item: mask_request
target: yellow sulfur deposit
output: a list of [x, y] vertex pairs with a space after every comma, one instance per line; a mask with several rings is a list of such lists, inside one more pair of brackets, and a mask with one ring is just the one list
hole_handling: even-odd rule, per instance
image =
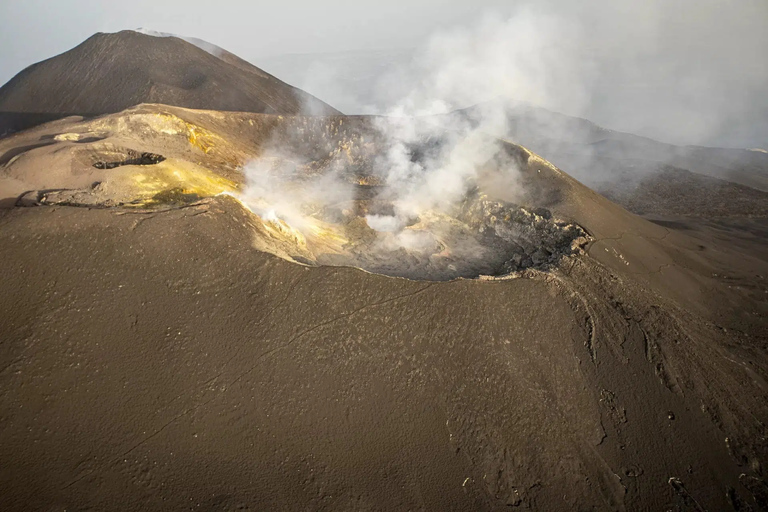
[[308, 234], [307, 239], [309, 245], [319, 252], [332, 253], [340, 253], [344, 252], [344, 247], [349, 241], [339, 233], [339, 226], [318, 221], [312, 218], [312, 222], [305, 228]]
[[134, 199], [125, 206], [139, 207], [147, 207], [154, 206], [164, 203], [187, 203], [198, 199], [236, 190], [237, 185], [233, 182], [191, 162], [170, 159], [151, 166], [141, 167], [126, 167], [126, 172], [114, 177], [110, 184]]
[[207, 154], [215, 147], [214, 140], [217, 136], [209, 131], [189, 123], [186, 123], [188, 134], [188, 139], [191, 144], [197, 147]]

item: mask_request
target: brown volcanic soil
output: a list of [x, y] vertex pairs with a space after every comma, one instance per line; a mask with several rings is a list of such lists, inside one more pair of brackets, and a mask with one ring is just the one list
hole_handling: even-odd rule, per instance
[[[193, 507], [208, 509], [415, 509], [499, 510], [514, 507], [537, 510], [758, 510], [768, 506], [766, 479], [768, 403], [766, 243], [757, 226], [751, 239], [717, 227], [685, 231], [683, 221], [657, 219], [656, 225], [626, 212], [538, 158], [519, 149], [529, 201], [581, 226], [593, 237], [583, 252], [565, 256], [547, 270], [526, 270], [509, 279], [432, 282], [386, 277], [351, 268], [301, 266], [254, 249], [254, 217], [229, 196], [217, 196], [159, 209], [42, 204], [1, 210], [0, 261], [4, 262], [0, 308], [0, 491], [7, 510], [74, 508], [163, 510]], [[165, 152], [180, 165], [185, 150], [205, 164], [257, 150], [260, 130], [249, 132], [247, 119], [174, 109], [175, 115], [220, 137], [214, 150], [198, 153], [187, 133], [158, 135], [141, 116], [143, 131], [126, 129], [123, 142], [137, 151]], [[61, 144], [29, 150], [7, 167], [16, 180], [36, 181], [34, 158], [56, 170], [56, 158], [73, 167], [57, 170], [60, 183], [73, 182], [81, 169], [71, 157], [92, 142], [56, 141]], [[344, 130], [334, 118], [310, 120], [310, 142]], [[56, 125], [60, 133], [107, 131], [104, 125]], [[51, 133], [17, 135], [17, 142]], [[344, 127], [365, 122], [345, 118]]]
[[190, 108], [263, 113], [333, 115], [339, 112], [311, 95], [287, 84], [228, 52], [215, 56], [188, 42], [175, 37], [156, 37], [132, 31], [124, 31], [113, 34], [98, 33], [71, 50], [26, 68], [0, 89], [0, 136], [48, 121], [72, 115], [89, 116], [118, 112], [141, 103], [160, 103]]

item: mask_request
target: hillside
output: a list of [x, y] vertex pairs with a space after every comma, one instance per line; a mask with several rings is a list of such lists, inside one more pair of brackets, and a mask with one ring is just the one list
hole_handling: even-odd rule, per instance
[[[611, 198], [635, 213], [674, 214], [697, 216], [765, 216], [768, 212], [768, 153], [760, 150], [671, 145], [643, 137], [604, 128], [588, 120], [569, 116], [526, 104], [498, 101], [478, 105], [449, 114], [447, 118], [480, 126], [486, 116], [498, 116], [500, 111], [505, 118], [505, 130], [494, 134], [525, 146], [565, 169], [584, 184]], [[717, 203], [717, 208], [711, 209], [712, 202]]]
[[[497, 140], [457, 208], [426, 209], [400, 232], [433, 234], [439, 244], [388, 248], [393, 233], [370, 229], [368, 215], [393, 208], [372, 163], [394, 143], [380, 131], [386, 120], [366, 117], [306, 117], [191, 110], [163, 105], [144, 105], [92, 120], [61, 120], [0, 140], [4, 209], [0, 209], [0, 259], [4, 264], [0, 304], [0, 492], [5, 509], [168, 509], [491, 510], [760, 510], [768, 506], [764, 469], [768, 463], [767, 263], [764, 238], [734, 242], [649, 222], [618, 207], [524, 147]], [[336, 172], [349, 187], [349, 197], [313, 196], [293, 224], [253, 202], [253, 171], [259, 165], [283, 182], [298, 196]], [[446, 131], [415, 141], [412, 155], [428, 155], [461, 142]], [[515, 265], [489, 265], [489, 257], [513, 259]]]
[[99, 33], [67, 52], [26, 68], [0, 89], [0, 135], [26, 128], [47, 121], [72, 115], [91, 116], [117, 112], [141, 103], [159, 103], [190, 108], [290, 115], [299, 114], [339, 114], [336, 110], [312, 96], [287, 84], [228, 52], [222, 52], [218, 56], [184, 40], [174, 37], [157, 37], [134, 31], [123, 31], [109, 34]]

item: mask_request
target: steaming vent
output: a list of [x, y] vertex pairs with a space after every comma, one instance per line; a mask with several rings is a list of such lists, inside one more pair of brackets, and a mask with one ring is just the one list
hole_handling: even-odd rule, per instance
[[[586, 240], [586, 234], [580, 227], [553, 219], [547, 209], [528, 210], [517, 205], [495, 201], [477, 195], [467, 199], [454, 217], [438, 212], [431, 212], [421, 217], [412, 219], [409, 225], [399, 226], [386, 214], [365, 214], [364, 205], [352, 205], [344, 209], [329, 209], [309, 215], [296, 227], [281, 219], [272, 210], [255, 217], [261, 222], [260, 230], [266, 237], [257, 238], [257, 248], [309, 265], [353, 266], [375, 273], [412, 279], [441, 281], [482, 276], [502, 276], [530, 268], [548, 268], [557, 264], [561, 257], [576, 253]], [[386, 211], [386, 205], [371, 206], [372, 211]]]
[[[558, 265], [564, 257], [579, 252], [588, 239], [580, 226], [555, 218], [549, 209], [563, 203], [569, 181], [555, 168], [519, 146], [486, 135], [478, 130], [452, 125], [449, 131], [428, 118], [405, 118], [272, 116], [233, 121], [228, 137], [172, 116], [143, 113], [118, 117], [121, 134], [138, 133], [137, 140], [125, 140], [131, 147], [110, 142], [109, 125], [83, 126], [84, 131], [53, 135], [62, 146], [53, 154], [69, 154], [80, 188], [47, 188], [25, 192], [16, 203], [20, 206], [51, 205], [143, 211], [195, 207], [215, 196], [232, 196], [250, 211], [254, 248], [300, 264], [357, 267], [374, 273], [417, 280], [445, 280], [506, 275], [532, 268], [545, 269]], [[226, 127], [210, 123], [221, 131]]]
[[[503, 147], [519, 148], [488, 137], [425, 137], [405, 143], [378, 128], [373, 134], [347, 133], [332, 124], [323, 130], [302, 130], [303, 136], [279, 141], [280, 152], [267, 152], [245, 167], [246, 185], [235, 196], [254, 213], [256, 248], [307, 265], [353, 266], [374, 273], [419, 280], [445, 280], [505, 275], [531, 268], [549, 268], [587, 243], [586, 234], [579, 226], [554, 218], [548, 209], [510, 200], [510, 189], [520, 188], [520, 155]], [[505, 190], [504, 199], [491, 191]], [[314, 153], [318, 158], [305, 158]]]

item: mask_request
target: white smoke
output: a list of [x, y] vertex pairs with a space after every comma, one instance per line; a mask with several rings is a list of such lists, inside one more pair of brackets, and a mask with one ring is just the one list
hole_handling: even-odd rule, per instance
[[[566, 89], [540, 70], [552, 59], [563, 60], [542, 29], [566, 33], [567, 29], [557, 21], [525, 9], [516, 16], [503, 22], [488, 16], [472, 28], [435, 35], [424, 48], [418, 64], [428, 71], [418, 86], [402, 92], [402, 98], [383, 116], [370, 119], [376, 132], [377, 155], [372, 160], [372, 172], [381, 182], [378, 199], [391, 206], [392, 212], [368, 214], [365, 218], [370, 228], [383, 234], [388, 250], [400, 247], [413, 251], [435, 249], [435, 237], [410, 228], [431, 214], [453, 214], [477, 184], [478, 173], [494, 159], [496, 170], [508, 176], [506, 183], [514, 187], [517, 170], [511, 159], [499, 163], [500, 143], [489, 134], [505, 133], [507, 127], [505, 111], [491, 108], [483, 112], [481, 121], [471, 123], [456, 116], [449, 117], [440, 115], [481, 98], [492, 99], [501, 95], [543, 97]], [[299, 191], [286, 176], [288, 170], [275, 163], [277, 158], [282, 161], [300, 162], [304, 155], [286, 154], [286, 147], [277, 146], [246, 167], [247, 186], [244, 192], [246, 202], [258, 211], [267, 212], [301, 230], [307, 215], [353, 195], [352, 185], [344, 179], [346, 160], [338, 157], [320, 178], [304, 180]], [[505, 197], [515, 196], [514, 191], [506, 191]]]
[[[547, 73], [545, 69], [569, 60], [566, 47], [552, 43], [554, 32], [564, 37], [578, 38], [577, 32], [559, 19], [526, 7], [506, 21], [488, 15], [473, 26], [434, 35], [416, 59], [415, 66], [421, 79], [415, 87], [401, 92], [403, 97], [389, 109], [386, 117], [377, 118], [376, 126], [389, 142], [386, 149], [376, 161], [375, 169], [384, 179], [395, 210], [394, 219], [386, 225], [388, 231], [392, 225], [406, 226], [409, 220], [431, 211], [447, 212], [458, 204], [477, 183], [478, 171], [499, 153], [499, 143], [492, 137], [508, 132], [506, 111], [493, 103], [480, 103], [480, 116], [470, 122], [459, 116], [444, 115], [460, 107], [472, 105], [480, 101], [512, 97], [538, 101], [554, 95], [567, 95], [573, 103], [584, 101], [584, 97], [579, 90], [565, 86], [562, 79], [571, 72], [567, 65], [561, 67], [562, 75]], [[499, 170], [507, 175], [506, 183], [514, 188], [517, 184], [515, 165], [509, 160]], [[398, 83], [414, 83], [403, 75], [409, 72], [402, 70], [385, 80], [395, 90]], [[434, 152], [415, 158], [415, 152], [434, 143], [440, 144]], [[506, 190], [503, 196], [516, 197], [515, 190]]]
[[450, 111], [501, 98], [547, 106], [556, 98], [558, 104], [568, 104], [571, 111], [580, 111], [587, 99], [585, 83], [574, 83], [573, 76], [584, 76], [583, 63], [576, 53], [583, 45], [581, 28], [561, 16], [525, 4], [507, 19], [488, 13], [474, 23], [434, 34], [417, 54], [408, 69], [397, 71], [382, 79], [388, 90], [398, 90], [397, 83], [419, 84], [399, 93], [404, 97], [388, 110], [390, 114], [420, 115], [446, 113]]
[[245, 185], [240, 197], [248, 207], [267, 221], [282, 221], [301, 231], [308, 228], [308, 219], [319, 210], [332, 205], [348, 203], [353, 199], [352, 185], [340, 177], [346, 163], [339, 156], [331, 161], [327, 173], [307, 176], [304, 170], [306, 165], [305, 156], [278, 147], [273, 143], [270, 148], [259, 157], [248, 163], [243, 170], [245, 177]]
[[365, 216], [367, 224], [373, 229], [380, 232], [400, 232], [404, 226], [401, 220], [397, 216], [391, 215], [386, 215], [370, 214]]
[[[569, 115], [584, 118], [603, 126], [673, 144], [742, 148], [763, 147], [768, 139], [768, 65], [764, 56], [768, 48], [768, 1], [744, 0], [729, 3], [716, 0], [649, 0], [642, 2], [599, 0], [523, 0], [499, 5], [500, 14], [486, 14], [484, 20], [461, 19], [458, 27], [433, 36], [422, 49], [306, 55], [301, 59], [273, 58], [269, 62], [283, 78], [332, 103], [348, 114], [386, 113], [423, 82], [429, 82], [431, 92], [445, 91], [430, 98], [458, 100], [453, 106], [463, 108], [498, 95]], [[318, 61], [333, 80], [317, 81], [307, 70]], [[442, 83], [444, 73], [464, 75], [459, 92], [455, 90], [456, 81], [450, 78]], [[391, 40], [389, 47], [397, 46], [401, 41]], [[416, 98], [423, 109], [425, 98]]]
[[[483, 126], [472, 128], [452, 120], [448, 123], [428, 118], [376, 118], [376, 126], [388, 142], [385, 150], [374, 163], [374, 171], [383, 178], [385, 185], [382, 195], [390, 200], [394, 208], [394, 219], [387, 224], [387, 232], [393, 225], [406, 226], [409, 220], [419, 218], [426, 212], [435, 211], [447, 213], [466, 197], [469, 190], [476, 185], [478, 170], [498, 153], [500, 148], [496, 140], [486, 134]], [[510, 162], [505, 172], [512, 173], [516, 171]], [[372, 228], [382, 223], [377, 218]], [[427, 152], [426, 156], [416, 154], [420, 152]]]

